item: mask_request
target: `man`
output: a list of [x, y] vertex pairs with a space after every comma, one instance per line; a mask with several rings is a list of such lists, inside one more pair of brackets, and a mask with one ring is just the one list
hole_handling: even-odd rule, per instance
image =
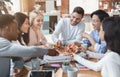
[[[2, 67], [4, 67], [4, 71], [2, 71], [2, 70], [0, 67], [0, 70], [1, 71], [6, 73], [4, 73], [4, 74], [0, 72], [0, 76], [1, 77], [8, 77], [10, 72], [9, 73], [10, 69], [7, 65], [10, 65], [10, 58], [13, 58], [11, 59], [15, 58], [14, 61], [16, 58], [14, 57], [33, 57], [42, 56], [46, 54], [54, 55], [56, 53], [55, 51], [51, 52], [48, 51], [50, 50], [41, 48], [34, 46], [29, 46], [29, 47], [16, 44], [10, 42], [12, 41], [15, 40], [13, 41], [17, 40], [19, 31], [18, 30], [18, 26], [16, 21], [15, 20], [14, 16], [7, 14], [3, 14], [5, 15], [0, 15], [0, 58], [5, 58], [5, 60], [0, 61], [0, 63], [1, 64], [0, 66], [2, 65]], [[4, 65], [3, 66], [1, 63], [2, 62], [2, 63], [4, 62], [8, 62]], [[16, 77], [18, 77], [17, 75]]]
[[59, 42], [63, 45], [66, 45], [70, 43], [76, 42], [80, 42], [81, 40], [81, 36], [85, 29], [85, 24], [81, 21], [84, 15], [84, 11], [83, 8], [79, 7], [75, 7], [72, 13], [70, 18], [65, 18], [60, 20], [57, 25], [55, 30], [52, 35], [52, 38], [53, 42]]
[[0, 15], [3, 14], [9, 13], [8, 12], [3, 1], [0, 1]]

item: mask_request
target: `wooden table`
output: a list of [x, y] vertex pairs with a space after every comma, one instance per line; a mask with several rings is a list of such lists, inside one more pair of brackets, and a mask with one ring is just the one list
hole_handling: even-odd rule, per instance
[[[90, 70], [79, 70], [78, 73], [77, 77], [101, 77], [101, 73], [100, 72], [96, 72], [92, 70], [88, 69]], [[56, 73], [55, 76], [56, 77], [67, 77], [67, 73], [63, 73], [63, 72], [62, 68], [59, 68]], [[73, 67], [76, 67], [75, 63], [72, 63]], [[91, 59], [93, 61], [97, 61], [95, 59]]]
[[[92, 70], [79, 70], [78, 73], [77, 77], [101, 77], [101, 76], [100, 72], [96, 72]], [[62, 68], [60, 68], [56, 71], [55, 76], [56, 77], [67, 77], [67, 73], [63, 73], [63, 72]], [[23, 70], [24, 76], [22, 77], [27, 77], [28, 70], [26, 69]], [[75, 67], [75, 64], [72, 65]]]
[[[96, 72], [91, 70], [79, 70], [78, 73], [77, 77], [101, 77], [101, 76], [100, 72]], [[59, 68], [56, 73], [55, 76], [56, 77], [67, 77], [67, 73], [63, 73], [62, 68]]]

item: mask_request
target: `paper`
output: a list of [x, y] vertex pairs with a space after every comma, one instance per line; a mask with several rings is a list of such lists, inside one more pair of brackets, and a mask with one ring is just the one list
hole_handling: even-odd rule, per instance
[[49, 63], [54, 62], [60, 62], [71, 61], [71, 57], [69, 56], [64, 55], [56, 56], [51, 56], [45, 55], [43, 59], [44, 60], [47, 62], [51, 62]]
[[50, 66], [56, 67], [60, 67], [60, 64], [50, 64]]

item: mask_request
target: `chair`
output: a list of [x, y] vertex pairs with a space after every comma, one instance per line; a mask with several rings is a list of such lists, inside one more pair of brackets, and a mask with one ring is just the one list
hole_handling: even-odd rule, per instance
[[10, 75], [10, 58], [1, 58], [0, 56], [0, 77], [9, 77]]

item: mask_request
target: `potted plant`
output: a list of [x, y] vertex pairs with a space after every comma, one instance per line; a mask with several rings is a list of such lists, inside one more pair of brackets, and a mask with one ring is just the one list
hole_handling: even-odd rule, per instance
[[63, 62], [62, 64], [62, 68], [64, 73], [67, 73], [67, 69], [70, 68], [70, 62]]
[[0, 0], [0, 15], [3, 14], [9, 13], [7, 8], [5, 7], [9, 6], [5, 3], [9, 3], [13, 5], [14, 4], [10, 1], [12, 0]]

